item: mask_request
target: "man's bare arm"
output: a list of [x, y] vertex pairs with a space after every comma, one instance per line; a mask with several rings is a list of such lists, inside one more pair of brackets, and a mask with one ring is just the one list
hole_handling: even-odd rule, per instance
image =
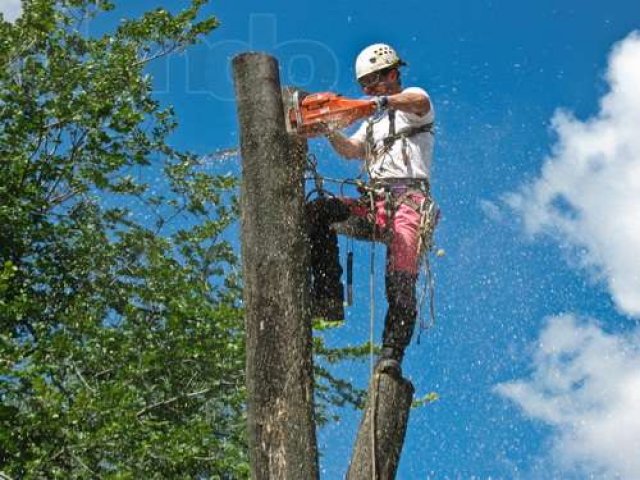
[[326, 135], [327, 138], [336, 152], [343, 157], [349, 159], [363, 159], [365, 155], [364, 143], [347, 137], [338, 131], [333, 131]]
[[429, 98], [424, 94], [416, 92], [405, 92], [387, 96], [387, 108], [398, 110], [422, 116], [426, 115], [431, 110], [431, 104]]

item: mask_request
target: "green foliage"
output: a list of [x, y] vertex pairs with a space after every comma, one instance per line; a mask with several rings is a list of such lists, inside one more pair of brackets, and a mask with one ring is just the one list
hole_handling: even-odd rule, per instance
[[[116, 7], [109, 0], [26, 0], [21, 18], [13, 25], [0, 20], [0, 306], [0, 472], [15, 478], [107, 478], [122, 479], [207, 478], [232, 479], [249, 477], [245, 435], [244, 338], [236, 255], [223, 235], [237, 216], [236, 179], [206, 173], [195, 155], [172, 148], [166, 140], [178, 124], [171, 108], [163, 108], [151, 95], [151, 81], [143, 71], [148, 62], [191, 45], [218, 25], [216, 18], [197, 19], [204, 0], [192, 0], [190, 6], [175, 15], [161, 8], [122, 22], [116, 31], [95, 38], [82, 33], [87, 21]], [[366, 393], [332, 374], [326, 365], [367, 356], [369, 345], [343, 349], [328, 348], [320, 336], [315, 340], [317, 417], [320, 425], [334, 417], [332, 406], [362, 406]]]
[[[321, 333], [327, 330], [341, 326], [324, 321], [319, 321], [314, 324], [316, 335], [313, 340], [313, 348], [316, 361], [314, 367], [315, 372], [316, 420], [318, 425], [322, 426], [331, 421], [338, 421], [340, 417], [339, 412], [335, 407], [343, 407], [347, 405], [360, 410], [364, 409], [368, 396], [368, 391], [354, 386], [352, 382], [339, 377], [332, 373], [327, 367], [346, 361], [357, 361], [370, 360], [372, 354], [377, 358], [380, 352], [380, 346], [376, 344], [372, 345], [368, 342], [358, 345], [345, 347], [331, 348], [327, 347]], [[439, 395], [435, 392], [431, 392], [413, 400], [411, 408], [420, 408], [439, 400]]]
[[[162, 8], [122, 23], [116, 32], [92, 39], [82, 34], [83, 22], [115, 6], [107, 0], [27, 0], [22, 17], [13, 25], [0, 21], [0, 307], [0, 470], [14, 478], [246, 478], [248, 474], [244, 435], [244, 348], [235, 255], [222, 236], [238, 211], [232, 196], [235, 179], [210, 175], [201, 168], [196, 156], [170, 148], [166, 138], [176, 126], [174, 115], [151, 97], [151, 83], [142, 70], [149, 61], [190, 45], [217, 25], [216, 18], [196, 20], [204, 1], [193, 0], [188, 8], [174, 16]], [[157, 177], [152, 188], [143, 180]]]
[[[324, 339], [320, 334], [313, 337], [313, 347], [315, 359], [314, 367], [315, 381], [315, 409], [316, 423], [320, 426], [324, 426], [327, 422], [339, 420], [339, 415], [334, 407], [343, 407], [347, 405], [357, 409], [363, 409], [367, 395], [367, 390], [357, 388], [350, 382], [333, 374], [327, 366], [345, 361], [362, 360], [369, 357], [372, 345], [368, 342], [357, 346], [333, 348], [327, 347]], [[317, 331], [321, 332], [329, 328], [335, 328], [323, 323]], [[379, 349], [374, 346], [374, 353], [378, 353]]]
[[414, 400], [412, 403], [412, 407], [415, 408], [423, 407], [432, 403], [439, 400], [439, 395], [435, 392], [431, 392], [419, 398]]

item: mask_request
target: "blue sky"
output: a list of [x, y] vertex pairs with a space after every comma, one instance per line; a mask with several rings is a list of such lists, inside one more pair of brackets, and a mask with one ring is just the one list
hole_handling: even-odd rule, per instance
[[[432, 186], [443, 215], [435, 240], [447, 255], [433, 260], [436, 277], [437, 324], [408, 350], [404, 370], [420, 395], [437, 391], [439, 401], [412, 412], [398, 479], [449, 478], [505, 479], [640, 478], [640, 355], [637, 319], [640, 315], [640, 262], [635, 248], [640, 242], [640, 142], [640, 36], [632, 32], [639, 27], [640, 2], [628, 0], [590, 0], [387, 2], [357, 0], [350, 2], [215, 2], [206, 8], [223, 22], [201, 45], [152, 67], [159, 99], [176, 107], [181, 125], [172, 142], [204, 154], [239, 144], [229, 59], [246, 50], [266, 51], [279, 58], [283, 82], [314, 91], [333, 90], [348, 96], [362, 95], [353, 79], [353, 60], [362, 47], [380, 41], [392, 44], [409, 64], [403, 75], [405, 84], [421, 86], [429, 91], [436, 110], [438, 128]], [[348, 310], [348, 324], [327, 334], [328, 343], [336, 346], [364, 342], [369, 336], [369, 245], [355, 244], [356, 304]], [[342, 421], [318, 431], [323, 479], [342, 478], [347, 467], [360, 414], [346, 410]], [[355, 177], [358, 167], [334, 156], [324, 140], [313, 140], [309, 146], [319, 159], [321, 171], [331, 177]], [[380, 338], [384, 309], [382, 247], [376, 248], [376, 338]], [[109, 21], [162, 4], [174, 10], [184, 2], [122, 2]], [[368, 382], [368, 364], [356, 364], [336, 370], [362, 387]], [[239, 172], [238, 158], [210, 164], [215, 171]], [[15, 2], [3, 0], [0, 6], [6, 13]]]

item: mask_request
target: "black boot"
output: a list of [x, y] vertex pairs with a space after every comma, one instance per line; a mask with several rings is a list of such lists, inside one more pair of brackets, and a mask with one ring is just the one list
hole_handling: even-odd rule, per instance
[[386, 315], [383, 336], [383, 347], [377, 368], [381, 370], [384, 368], [390, 371], [400, 373], [400, 367], [404, 356], [404, 352], [412, 337], [417, 315], [417, 305], [415, 287], [417, 276], [404, 272], [389, 272], [386, 277], [386, 290], [389, 307]]

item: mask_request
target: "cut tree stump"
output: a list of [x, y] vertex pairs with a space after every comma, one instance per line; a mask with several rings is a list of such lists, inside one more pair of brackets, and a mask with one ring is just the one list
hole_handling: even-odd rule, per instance
[[[358, 433], [355, 446], [347, 475], [347, 480], [393, 480], [396, 474], [404, 441], [414, 392], [414, 388], [411, 382], [401, 377], [375, 371], [369, 386], [369, 394], [363, 418]], [[375, 426], [376, 436], [372, 439], [372, 419]], [[375, 443], [376, 454], [372, 456], [372, 447]]]

